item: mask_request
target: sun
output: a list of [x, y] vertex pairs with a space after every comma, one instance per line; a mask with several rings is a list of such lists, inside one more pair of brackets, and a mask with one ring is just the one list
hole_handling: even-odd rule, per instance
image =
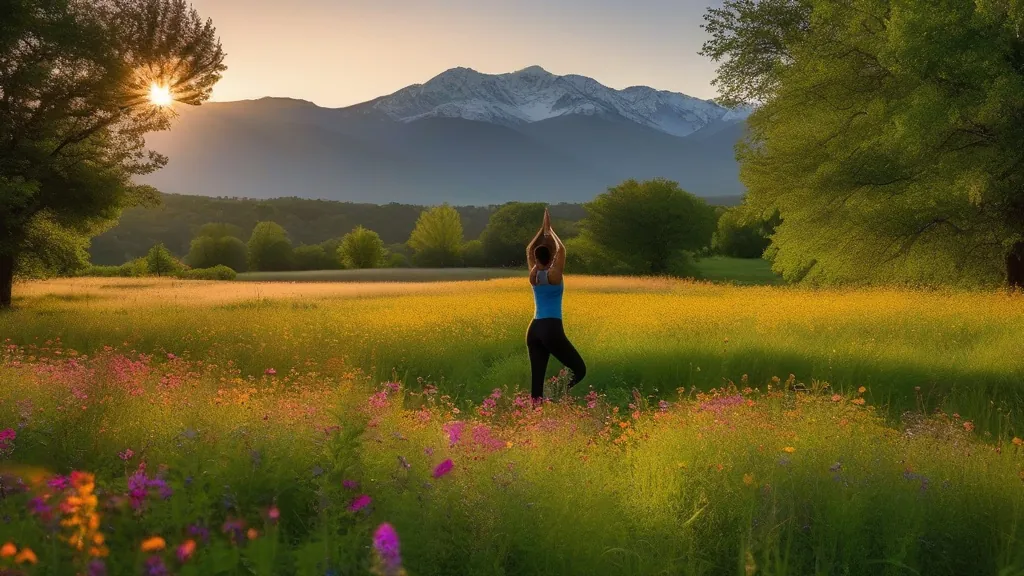
[[149, 95], [149, 99], [152, 104], [163, 107], [170, 106], [174, 100], [172, 95], [168, 86], [164, 85], [160, 85], [155, 82], [151, 84]]

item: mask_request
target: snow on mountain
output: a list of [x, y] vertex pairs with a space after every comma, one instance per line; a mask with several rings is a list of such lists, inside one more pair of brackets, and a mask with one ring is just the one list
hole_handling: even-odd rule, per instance
[[718, 120], [735, 121], [744, 119], [749, 113], [742, 110], [730, 110], [711, 102], [681, 94], [640, 86], [617, 90], [605, 86], [593, 79], [577, 75], [556, 76], [537, 66], [532, 66], [516, 72], [496, 75], [482, 73], [466, 68], [452, 68], [425, 83], [413, 85], [387, 96], [352, 108], [367, 112], [369, 108], [378, 111], [397, 121], [410, 122], [426, 118], [458, 118], [512, 126], [540, 121], [564, 115], [581, 115], [620, 118], [676, 136], [686, 136]]

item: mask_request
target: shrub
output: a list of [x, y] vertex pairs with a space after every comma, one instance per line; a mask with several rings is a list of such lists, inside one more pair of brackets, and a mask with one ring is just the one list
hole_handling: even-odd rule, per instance
[[228, 281], [236, 280], [237, 275], [233, 269], [223, 265], [219, 265], [211, 268], [193, 269], [182, 271], [178, 276], [184, 279], [195, 280]]

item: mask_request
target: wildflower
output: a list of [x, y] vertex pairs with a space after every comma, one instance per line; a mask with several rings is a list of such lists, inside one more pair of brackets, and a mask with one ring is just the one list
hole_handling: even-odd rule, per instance
[[152, 556], [146, 560], [146, 576], [168, 576], [169, 572], [162, 559], [158, 556]]
[[118, 454], [120, 459], [124, 461], [128, 461], [134, 456], [134, 452], [129, 448]]
[[399, 540], [396, 532], [392, 526], [388, 523], [383, 523], [378, 527], [373, 536], [373, 547], [377, 558], [381, 565], [384, 574], [397, 574], [401, 569], [401, 561]]
[[669, 403], [668, 402], [664, 400], [660, 400], [658, 404], [660, 412], [665, 412], [667, 411], [669, 407]]
[[37, 564], [37, 557], [35, 553], [29, 548], [25, 548], [15, 556], [15, 562], [19, 564], [27, 563], [32, 564]]
[[411, 465], [404, 456], [400, 455], [398, 457], [401, 466], [406, 469], [410, 469]]
[[233, 519], [229, 519], [222, 525], [222, 531], [237, 543], [241, 543], [244, 539], [244, 524], [241, 520]]
[[840, 402], [842, 399], [841, 395], [837, 394], [833, 394], [831, 398], [832, 402]]
[[14, 448], [13, 443], [16, 437], [16, 431], [12, 428], [7, 428], [0, 431], [0, 454], [6, 454], [12, 452]]
[[1012, 440], [1012, 443], [1017, 446], [1022, 446], [1020, 445], [1024, 444], [1024, 440], [1018, 437], [1014, 437]]
[[254, 540], [259, 536], [258, 531], [254, 528], [250, 527], [247, 532], [246, 534], [248, 539], [250, 540]]
[[434, 478], [439, 478], [449, 473], [453, 469], [454, 465], [451, 459], [446, 459], [438, 465], [435, 469], [433, 473]]
[[195, 552], [197, 546], [195, 540], [189, 539], [178, 546], [176, 553], [178, 560], [183, 563], [189, 560]]
[[362, 494], [363, 495], [356, 496], [348, 507], [349, 511], [356, 512], [361, 510], [367, 506], [372, 502], [372, 498], [368, 495]]
[[858, 388], [858, 393], [861, 394], [865, 393], [866, 391], [866, 387], [862, 386]]
[[789, 446], [785, 446], [782, 450], [787, 453], [791, 454], [795, 452], [797, 448]]
[[265, 370], [265, 374], [271, 376], [276, 375], [276, 370], [273, 368], [268, 368]]
[[743, 475], [743, 483], [748, 486], [753, 485], [754, 481], [754, 477], [753, 474], [748, 473]]
[[841, 470], [842, 466], [841, 462], [837, 462], [829, 468], [830, 471], [834, 473], [838, 472]]
[[851, 402], [856, 405], [862, 406], [866, 403], [864, 399], [862, 398], [856, 398], [851, 401]]
[[975, 428], [973, 422], [969, 421], [964, 421], [963, 426], [964, 430], [968, 432], [972, 432]]
[[144, 552], [149, 552], [158, 551], [164, 549], [166, 545], [165, 541], [162, 537], [156, 536], [144, 540], [141, 545], [141, 550]]
[[203, 542], [207, 542], [209, 539], [209, 530], [204, 526], [194, 524], [189, 527], [188, 532], [191, 536], [198, 538]]
[[62, 476], [58, 475], [53, 477], [49, 479], [47, 483], [49, 487], [55, 490], [62, 491], [70, 487], [70, 479], [66, 476]]
[[10, 542], [6, 542], [0, 549], [0, 557], [7, 558], [16, 555], [17, 549], [15, 545]]
[[443, 428], [444, 432], [448, 434], [450, 445], [453, 446], [458, 442], [461, 437], [464, 427], [464, 423], [460, 421], [447, 423]]
[[94, 559], [88, 564], [87, 569], [87, 576], [106, 576], [107, 573], [105, 564], [102, 560]]
[[344, 480], [342, 483], [343, 487], [348, 490], [354, 490], [358, 489], [359, 485], [358, 481], [350, 480]]
[[167, 359], [170, 360], [175, 360], [176, 358], [175, 354], [171, 353], [168, 353], [167, 355]]
[[270, 520], [276, 522], [279, 518], [280, 514], [279, 510], [276, 506], [272, 506], [268, 511], [268, 516]]

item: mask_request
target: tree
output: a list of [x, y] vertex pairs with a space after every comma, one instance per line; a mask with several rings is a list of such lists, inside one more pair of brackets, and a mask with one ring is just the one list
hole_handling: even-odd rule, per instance
[[387, 257], [383, 242], [377, 233], [359, 226], [343, 237], [339, 250], [339, 256], [345, 267], [350, 269], [377, 268], [382, 267]]
[[339, 255], [339, 250], [341, 243], [341, 237], [336, 237], [324, 241], [319, 244], [324, 253], [324, 258], [321, 269], [328, 270], [336, 270], [344, 268]]
[[480, 240], [473, 240], [464, 244], [461, 251], [461, 260], [465, 266], [478, 268], [486, 266], [486, 261], [483, 244]]
[[725, 210], [718, 220], [717, 229], [712, 239], [711, 247], [717, 254], [738, 258], [761, 258], [770, 243], [770, 237], [779, 222], [777, 214], [767, 220], [755, 217], [746, 216], [742, 206]]
[[[749, 209], [764, 216], [778, 211], [782, 218], [767, 253], [785, 279], [824, 283], [856, 282], [933, 284], [954, 283], [1024, 285], [1024, 81], [1024, 45], [1019, 32], [1024, 22], [1024, 7], [1016, 2], [957, 0], [934, 2], [925, 0], [848, 2], [836, 0], [754, 2], [729, 0], [720, 10], [709, 11], [707, 29], [713, 36], [704, 53], [730, 66], [717, 79], [724, 92], [763, 102], [749, 119], [750, 141], [738, 149]], [[773, 66], [757, 66], [755, 53], [768, 37], [777, 57]], [[768, 16], [767, 5], [787, 7], [793, 16], [784, 21]]]
[[[525, 247], [536, 234], [544, 215], [545, 205], [541, 203], [528, 203], [512, 202], [504, 205], [494, 212], [481, 236], [485, 260], [488, 265], [504, 267], [522, 267], [526, 265]], [[561, 237], [562, 230], [556, 226]]]
[[410, 237], [408, 244], [415, 251], [414, 260], [417, 265], [427, 267], [445, 267], [458, 265], [460, 261], [460, 251], [463, 241], [463, 230], [459, 213], [449, 205], [444, 204], [422, 212]]
[[617, 259], [628, 263], [630, 267], [642, 273], [667, 274], [680, 251], [697, 251], [709, 244], [715, 226], [714, 211], [706, 202], [681, 189], [677, 183], [662, 179], [644, 181], [628, 180], [600, 195], [586, 205], [587, 215], [584, 225], [587, 236], [605, 249]]
[[226, 266], [238, 272], [243, 272], [247, 270], [248, 262], [248, 249], [245, 243], [236, 237], [227, 235], [218, 237], [205, 235], [196, 238], [191, 242], [189, 252], [185, 259], [192, 268], [202, 269], [211, 268], [220, 265]]
[[294, 257], [294, 269], [310, 271], [327, 269], [325, 265], [327, 258], [324, 248], [320, 245], [302, 245], [295, 248], [293, 255]]
[[249, 269], [253, 271], [282, 271], [291, 269], [293, 253], [292, 245], [284, 229], [279, 225], [273, 222], [259, 222], [255, 227], [248, 243]]
[[147, 269], [148, 273], [158, 276], [169, 276], [182, 269], [179, 263], [163, 244], [156, 244], [148, 253], [146, 259]]
[[0, 307], [10, 307], [14, 270], [22, 259], [45, 252], [47, 248], [29, 237], [33, 227], [46, 226], [60, 232], [56, 237], [78, 236], [85, 239], [109, 225], [125, 207], [143, 204], [156, 197], [153, 188], [134, 184], [131, 177], [152, 172], [165, 164], [166, 158], [145, 149], [144, 134], [170, 128], [172, 110], [152, 104], [148, 97], [152, 84], [165, 85], [177, 103], [197, 106], [206, 100], [224, 68], [224, 55], [211, 22], [202, 20], [184, 0], [22, 0], [6, 3], [0, 23]]

